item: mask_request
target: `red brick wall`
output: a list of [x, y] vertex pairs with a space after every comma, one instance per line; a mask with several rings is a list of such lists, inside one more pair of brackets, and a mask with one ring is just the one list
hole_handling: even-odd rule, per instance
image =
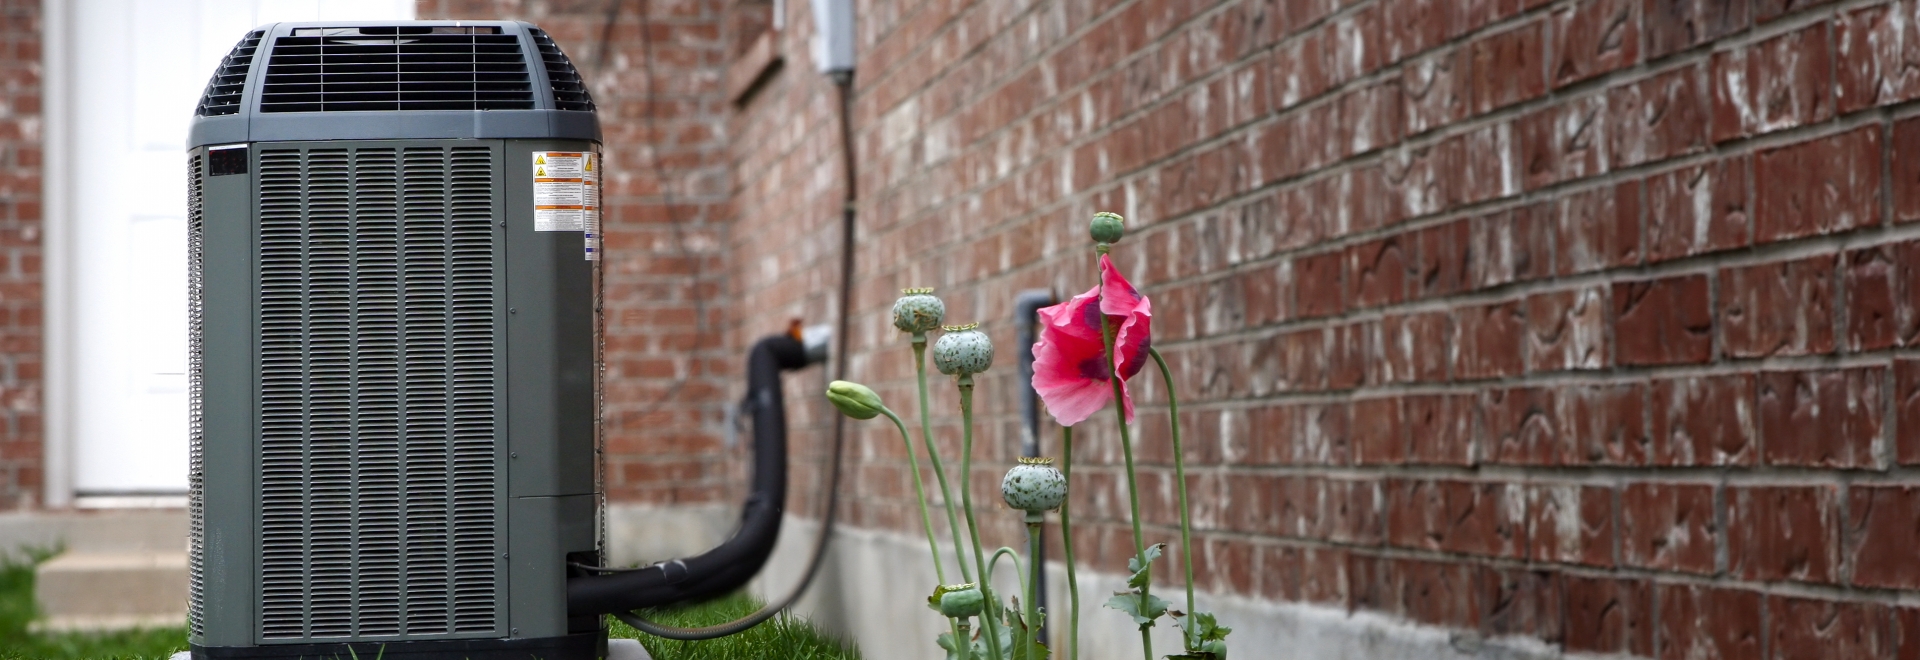
[[[862, 237], [852, 373], [904, 411], [912, 407], [911, 369], [884, 312], [901, 286], [938, 286], [953, 322], [982, 321], [1001, 347], [999, 366], [980, 382], [981, 461], [971, 479], [984, 498], [1017, 449], [1011, 296], [1029, 286], [1076, 294], [1093, 283], [1084, 221], [1096, 209], [1126, 213], [1131, 230], [1116, 260], [1155, 299], [1156, 337], [1182, 387], [1202, 585], [1217, 592], [1372, 611], [1448, 628], [1535, 637], [1570, 650], [1678, 658], [1877, 657], [1919, 646], [1920, 563], [1911, 560], [1920, 536], [1920, 353], [1920, 157], [1920, 3], [1759, 0], [1416, 0], [892, 2], [860, 2], [861, 61], [855, 106]], [[728, 282], [741, 338], [831, 312], [839, 187], [832, 90], [807, 63], [808, 7], [794, 1], [779, 43], [788, 65], [726, 122], [733, 188]], [[1102, 414], [1085, 427], [1074, 494], [1082, 559], [1112, 572], [1130, 552], [1112, 423]], [[917, 523], [899, 442], [889, 428], [857, 425], [846, 519], [911, 535]], [[1165, 423], [1142, 423], [1143, 501], [1156, 540], [1175, 534]], [[954, 396], [941, 379], [936, 426], [951, 458], [958, 451]], [[817, 406], [796, 411], [796, 442], [817, 457], [825, 418]], [[1016, 519], [989, 505], [990, 543], [1014, 541]], [[1165, 409], [1155, 375], [1136, 380], [1148, 420]]]
[[42, 250], [41, 173], [41, 3], [35, 0], [0, 1], [0, 509], [28, 508], [41, 500], [43, 451]]
[[730, 341], [723, 315], [731, 305], [723, 293], [728, 274], [723, 247], [728, 228], [731, 172], [725, 157], [726, 102], [720, 90], [724, 65], [723, 2], [716, 0], [621, 2], [605, 56], [601, 54], [608, 3], [529, 0], [420, 0], [418, 17], [530, 21], [549, 32], [590, 84], [602, 124], [609, 175], [604, 196], [607, 357], [606, 403], [607, 475], [610, 497], [624, 501], [659, 503], [734, 501], [744, 470], [737, 454], [723, 448], [723, 419], [730, 389], [737, 390], [744, 363]]

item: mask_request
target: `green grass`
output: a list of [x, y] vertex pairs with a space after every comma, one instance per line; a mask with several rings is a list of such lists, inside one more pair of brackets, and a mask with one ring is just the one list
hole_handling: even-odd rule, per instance
[[[859, 660], [861, 656], [850, 641], [830, 637], [817, 630], [805, 619], [783, 611], [771, 619], [741, 633], [712, 640], [687, 642], [665, 639], [642, 633], [619, 621], [610, 619], [609, 637], [639, 639], [655, 660]], [[647, 611], [642, 614], [649, 620], [666, 625], [685, 627], [717, 625], [741, 618], [758, 610], [763, 604], [742, 592], [697, 605]]]
[[[54, 554], [46, 551], [30, 551], [20, 554], [0, 554], [0, 660], [130, 660], [165, 659], [188, 646], [184, 627], [96, 634], [37, 634], [28, 631], [36, 613], [33, 596], [34, 566]], [[698, 642], [668, 640], [641, 633], [616, 620], [611, 620], [610, 637], [640, 639], [656, 660], [859, 660], [860, 656], [849, 642], [828, 637], [797, 616], [783, 613], [755, 627], [730, 637]], [[647, 618], [664, 624], [687, 627], [714, 625], [738, 619], [760, 609], [761, 603], [742, 593], [701, 604], [646, 612]]]
[[185, 626], [98, 634], [69, 633], [65, 634], [35, 634], [27, 630], [36, 613], [33, 596], [34, 566], [54, 554], [46, 551], [29, 551], [21, 555], [0, 555], [0, 660], [113, 660], [164, 659], [188, 647]]

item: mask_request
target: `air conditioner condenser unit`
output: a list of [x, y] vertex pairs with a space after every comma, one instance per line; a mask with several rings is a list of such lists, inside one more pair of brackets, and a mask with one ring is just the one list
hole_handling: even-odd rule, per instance
[[591, 658], [605, 655], [605, 633], [598, 613], [568, 612], [568, 561], [597, 566], [596, 421], [600, 134], [593, 103], [575, 69], [544, 32], [524, 22], [398, 22], [394, 23], [279, 23], [252, 30], [222, 62], [194, 115], [189, 154], [191, 483], [190, 638], [194, 658], [370, 657], [373, 647], [385, 658]]

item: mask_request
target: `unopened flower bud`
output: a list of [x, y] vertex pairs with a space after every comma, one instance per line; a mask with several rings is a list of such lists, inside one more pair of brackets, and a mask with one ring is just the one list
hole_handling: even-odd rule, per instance
[[932, 294], [933, 288], [912, 288], [901, 291], [904, 295], [896, 301], [892, 309], [894, 326], [903, 332], [922, 333], [938, 328], [945, 312], [944, 302]]
[[1067, 495], [1067, 483], [1063, 474], [1052, 465], [1053, 458], [1036, 458], [1022, 457], [1003, 479], [1002, 488], [1003, 499], [1012, 508], [1032, 513], [1058, 509], [1064, 502]]
[[992, 363], [994, 352], [992, 343], [988, 335], [978, 329], [978, 324], [970, 324], [963, 326], [946, 326], [946, 332], [935, 343], [933, 349], [933, 360], [940, 373], [952, 376], [970, 375], [985, 372]]
[[1090, 234], [1095, 242], [1108, 244], [1117, 243], [1122, 237], [1124, 233], [1124, 218], [1116, 213], [1108, 212], [1098, 212], [1093, 217], [1090, 224]]
[[826, 393], [827, 399], [843, 414], [858, 420], [869, 420], [881, 414], [885, 407], [876, 393], [864, 385], [847, 381], [835, 380], [830, 383]]

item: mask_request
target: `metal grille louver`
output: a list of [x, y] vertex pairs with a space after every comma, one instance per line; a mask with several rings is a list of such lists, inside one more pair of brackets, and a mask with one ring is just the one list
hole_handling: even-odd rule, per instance
[[569, 59], [559, 48], [546, 32], [537, 28], [530, 28], [529, 31], [541, 55], [553, 94], [556, 109], [574, 111], [594, 111], [595, 107], [586, 85]]
[[223, 60], [208, 84], [196, 109], [196, 115], [203, 116], [231, 115], [238, 112], [246, 78], [264, 32], [256, 30], [248, 33]]
[[259, 159], [261, 635], [274, 640], [454, 637], [499, 634], [498, 519], [501, 507], [496, 485], [495, 306], [492, 152], [488, 147], [265, 149]]
[[203, 202], [203, 179], [200, 156], [196, 154], [189, 157], [189, 203], [187, 220], [188, 274], [188, 386], [190, 459], [189, 470], [189, 626], [191, 635], [204, 635], [204, 514], [204, 453], [205, 423], [203, 403], [204, 371], [203, 357], [204, 233]]
[[397, 27], [308, 28], [274, 39], [261, 89], [260, 112], [293, 112], [532, 109], [536, 106], [531, 76], [517, 34], [500, 34], [498, 28], [478, 27]]

